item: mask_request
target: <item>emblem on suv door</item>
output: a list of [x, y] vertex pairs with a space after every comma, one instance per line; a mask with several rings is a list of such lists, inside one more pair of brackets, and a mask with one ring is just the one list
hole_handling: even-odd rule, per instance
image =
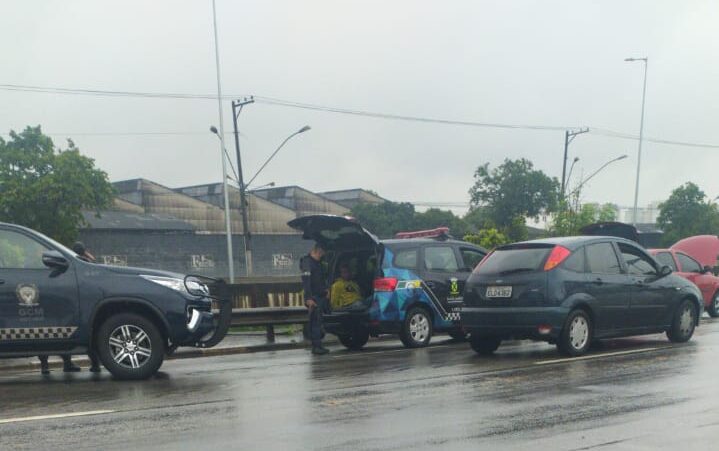
[[38, 305], [39, 291], [36, 285], [32, 284], [19, 284], [16, 289], [16, 294], [19, 301], [19, 305], [25, 307], [33, 307]]

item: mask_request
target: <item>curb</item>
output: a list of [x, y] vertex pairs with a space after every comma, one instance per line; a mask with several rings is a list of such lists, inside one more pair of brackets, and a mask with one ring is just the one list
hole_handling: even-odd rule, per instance
[[[165, 360], [175, 360], [195, 358], [219, 356], [274, 351], [302, 349], [308, 346], [302, 342], [293, 342], [291, 343], [281, 343], [247, 346], [236, 346], [220, 348], [190, 348], [181, 351], [170, 356], [166, 356]], [[35, 363], [21, 363], [4, 365], [0, 365], [0, 373], [7, 370], [40, 370], [40, 362]], [[88, 357], [84, 356], [73, 356], [73, 363], [82, 367], [91, 365]], [[54, 370], [62, 369], [64, 363], [60, 362], [50, 362], [49, 367]]]

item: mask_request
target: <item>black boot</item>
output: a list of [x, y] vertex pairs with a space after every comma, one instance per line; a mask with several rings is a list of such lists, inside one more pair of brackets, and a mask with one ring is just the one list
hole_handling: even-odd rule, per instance
[[94, 354], [92, 353], [88, 355], [91, 361], [91, 366], [89, 370], [89, 371], [93, 373], [97, 373], [101, 372], [101, 368], [100, 363], [98, 357]]
[[46, 375], [50, 374], [50, 370], [48, 362], [48, 356], [44, 355], [40, 355], [39, 358], [41, 364], [40, 368], [41, 370], [41, 374]]
[[77, 372], [81, 371], [81, 368], [77, 366], [72, 363], [70, 355], [62, 355], [63, 363], [63, 371], [66, 372]]
[[320, 345], [321, 346], [316, 346], [312, 348], [312, 354], [317, 355], [325, 355], [329, 353], [330, 351]]

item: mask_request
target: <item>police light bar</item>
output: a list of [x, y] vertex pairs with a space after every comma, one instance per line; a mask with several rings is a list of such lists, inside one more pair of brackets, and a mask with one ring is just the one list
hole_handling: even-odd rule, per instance
[[399, 239], [422, 238], [434, 238], [445, 237], [449, 235], [449, 227], [441, 227], [433, 229], [419, 231], [405, 232], [399, 232], [395, 234], [395, 238]]

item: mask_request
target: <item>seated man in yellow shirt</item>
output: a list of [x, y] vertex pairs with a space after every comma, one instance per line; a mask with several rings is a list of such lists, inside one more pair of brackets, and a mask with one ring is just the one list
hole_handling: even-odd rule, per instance
[[339, 309], [347, 306], [363, 298], [362, 297], [359, 286], [355, 281], [351, 280], [351, 273], [348, 264], [340, 264], [340, 277], [332, 284], [330, 292], [330, 301], [333, 309]]

